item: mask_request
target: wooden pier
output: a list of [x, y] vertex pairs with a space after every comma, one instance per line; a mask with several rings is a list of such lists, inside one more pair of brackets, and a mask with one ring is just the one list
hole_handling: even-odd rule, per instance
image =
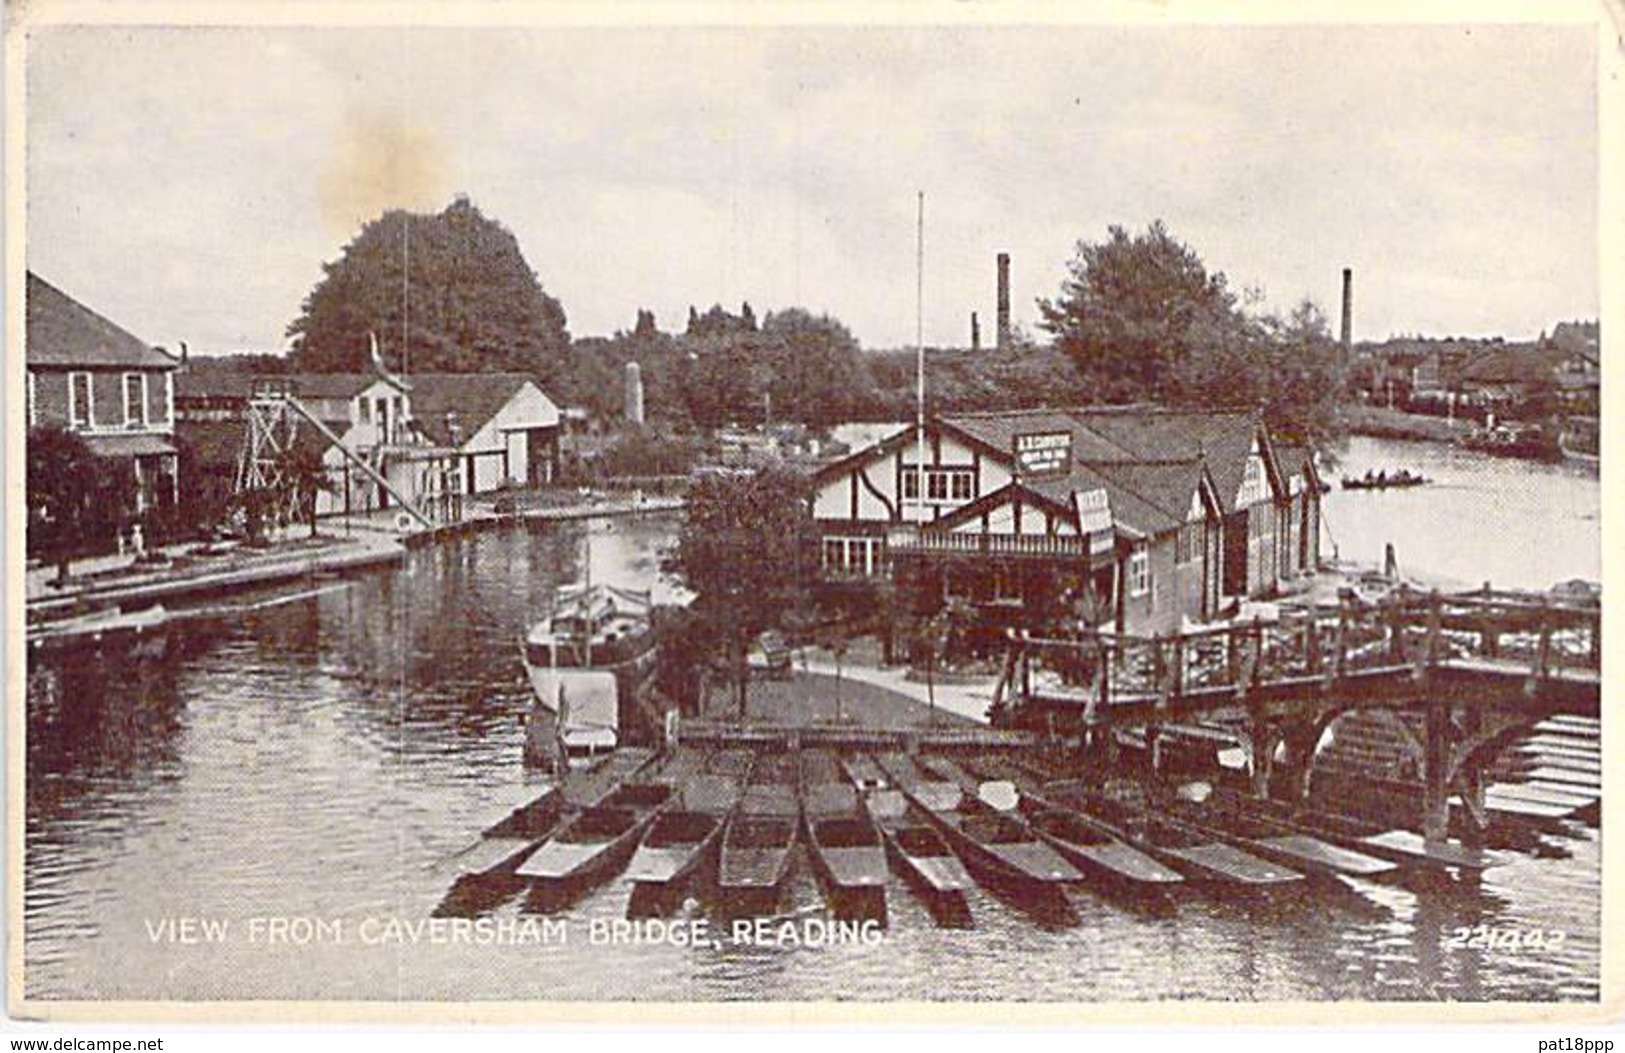
[[1601, 710], [1601, 604], [1508, 592], [1426, 593], [1402, 589], [1377, 604], [1347, 598], [1334, 606], [1283, 610], [1278, 620], [1237, 623], [1169, 636], [1139, 637], [1087, 632], [1069, 640], [1015, 635], [994, 702], [1010, 711], [1013, 726], [1096, 739], [1113, 728], [1144, 728], [1154, 743], [1158, 728], [1179, 724], [1219, 727], [1246, 752], [1256, 794], [1267, 794], [1278, 755], [1299, 780], [1289, 795], [1302, 796], [1320, 737], [1339, 717], [1357, 710], [1384, 709], [1417, 716], [1422, 732], [1412, 736], [1424, 766], [1424, 830], [1437, 839], [1447, 832], [1450, 794], [1458, 794], [1478, 832], [1486, 825], [1484, 773], [1495, 757], [1546, 719], [1565, 715], [1596, 718]]

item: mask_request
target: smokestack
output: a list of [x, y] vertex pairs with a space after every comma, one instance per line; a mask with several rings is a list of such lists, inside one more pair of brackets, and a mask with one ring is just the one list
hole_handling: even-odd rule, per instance
[[1352, 350], [1352, 333], [1353, 281], [1351, 268], [1343, 268], [1342, 273], [1341, 346], [1346, 357]]
[[997, 258], [997, 302], [996, 337], [998, 350], [1003, 351], [1010, 346], [1010, 310], [1009, 277], [1010, 258], [1008, 253], [998, 253]]
[[977, 312], [972, 311], [970, 316], [971, 338], [971, 346], [973, 351], [979, 351], [981, 348], [981, 337], [978, 317]]
[[625, 402], [624, 411], [628, 424], [641, 425], [644, 421], [644, 401], [640, 367], [636, 361], [625, 364]]

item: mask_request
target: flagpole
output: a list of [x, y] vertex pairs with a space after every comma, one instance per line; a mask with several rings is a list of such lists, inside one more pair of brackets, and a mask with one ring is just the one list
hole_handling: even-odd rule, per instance
[[916, 344], [917, 366], [917, 405], [916, 424], [917, 428], [916, 503], [919, 519], [922, 524], [926, 521], [925, 508], [926, 489], [925, 468], [925, 358], [923, 344], [923, 227], [924, 195], [923, 190], [918, 192], [917, 205]]

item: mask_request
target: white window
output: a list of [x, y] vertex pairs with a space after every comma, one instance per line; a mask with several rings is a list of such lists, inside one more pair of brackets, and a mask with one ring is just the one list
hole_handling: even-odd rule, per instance
[[948, 496], [949, 485], [947, 473], [938, 471], [930, 471], [927, 476], [927, 496], [930, 501], [945, 501]]
[[69, 427], [75, 429], [88, 429], [93, 427], [94, 421], [91, 374], [84, 372], [71, 372], [69, 376]]
[[[932, 468], [925, 471], [925, 492], [927, 502], [936, 504], [963, 503], [974, 498], [974, 475], [970, 469], [950, 469]], [[917, 500], [919, 496], [918, 470], [905, 467], [903, 479], [903, 496], [905, 500]]]
[[363, 397], [357, 400], [359, 409], [359, 423], [369, 423], [371, 419], [371, 402], [367, 397]]
[[1147, 594], [1151, 588], [1151, 576], [1149, 564], [1149, 553], [1144, 543], [1138, 543], [1131, 552], [1127, 567], [1128, 589], [1130, 596], [1138, 597]]
[[908, 500], [917, 500], [919, 496], [919, 473], [917, 469], [905, 468], [903, 474], [903, 497]]
[[967, 471], [959, 471], [952, 474], [951, 486], [952, 498], [956, 501], [967, 501], [973, 498], [973, 485], [974, 481], [972, 473]]
[[127, 428], [145, 427], [147, 423], [147, 377], [142, 373], [127, 373], [123, 375], [124, 423]]
[[873, 576], [880, 568], [882, 539], [875, 537], [826, 537], [823, 541], [822, 552], [824, 568], [832, 573], [859, 576]]

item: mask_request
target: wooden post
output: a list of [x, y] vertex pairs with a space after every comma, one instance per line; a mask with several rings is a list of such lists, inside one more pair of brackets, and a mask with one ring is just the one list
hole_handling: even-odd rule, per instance
[[1273, 767], [1275, 741], [1272, 730], [1256, 711], [1250, 717], [1249, 735], [1252, 755], [1251, 788], [1254, 798], [1267, 799], [1270, 795], [1270, 783]]
[[1422, 826], [1425, 839], [1429, 842], [1448, 840], [1449, 824], [1448, 788], [1446, 783], [1450, 748], [1449, 736], [1450, 724], [1449, 704], [1430, 696], [1427, 702], [1424, 750], [1424, 774]]
[[[1463, 802], [1465, 817], [1461, 840], [1466, 847], [1477, 848], [1483, 847], [1485, 830], [1488, 824], [1483, 766], [1475, 763], [1462, 765], [1457, 777], [1457, 790]], [[1483, 712], [1475, 705], [1469, 704], [1464, 708], [1461, 718], [1465, 740], [1474, 742], [1482, 728]]]

